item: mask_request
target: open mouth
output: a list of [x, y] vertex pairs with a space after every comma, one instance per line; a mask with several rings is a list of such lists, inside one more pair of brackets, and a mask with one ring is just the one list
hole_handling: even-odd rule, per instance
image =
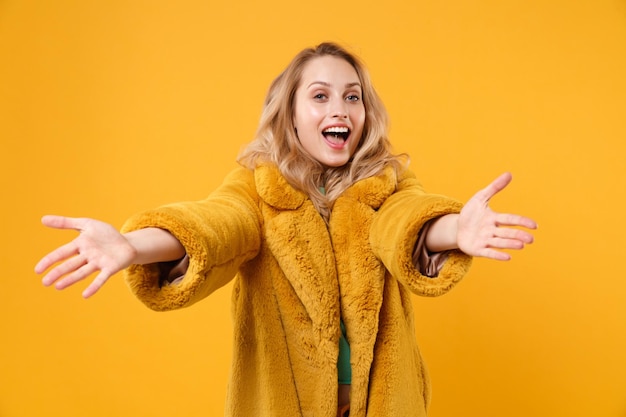
[[331, 127], [326, 129], [322, 132], [323, 136], [328, 140], [335, 143], [345, 142], [348, 138], [350, 134], [350, 129], [347, 127]]

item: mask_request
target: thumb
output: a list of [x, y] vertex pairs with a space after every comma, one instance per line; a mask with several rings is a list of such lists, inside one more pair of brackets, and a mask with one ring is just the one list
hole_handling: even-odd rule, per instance
[[477, 193], [476, 197], [480, 198], [482, 201], [487, 202], [494, 196], [499, 192], [503, 190], [512, 180], [512, 173], [506, 172], [499, 176], [494, 180], [487, 186]]
[[86, 219], [75, 218], [55, 215], [44, 215], [41, 220], [44, 225], [48, 227], [59, 229], [73, 229], [78, 231], [82, 230]]

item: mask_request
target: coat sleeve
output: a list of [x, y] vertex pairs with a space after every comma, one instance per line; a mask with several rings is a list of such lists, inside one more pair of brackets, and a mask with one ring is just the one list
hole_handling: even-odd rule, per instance
[[390, 274], [410, 289], [413, 293], [424, 296], [438, 296], [447, 292], [459, 282], [470, 268], [472, 258], [459, 250], [450, 251], [446, 261], [436, 277], [428, 277], [422, 274], [415, 266], [413, 259], [413, 252], [420, 232], [425, 224], [430, 220], [447, 214], [460, 212], [463, 204], [446, 196], [425, 193], [421, 185], [412, 175], [399, 181], [397, 191], [388, 198], [380, 208], [373, 219], [370, 234], [370, 243], [374, 252], [381, 260]]
[[132, 265], [125, 272], [127, 282], [133, 293], [150, 308], [159, 311], [170, 310], [188, 306], [207, 296], [230, 281], [234, 276], [242, 263], [253, 258], [259, 251], [261, 239], [261, 217], [252, 172], [241, 168], [228, 175], [223, 184], [205, 200], [172, 204], [138, 214], [130, 218], [121, 229], [125, 232], [150, 227], [162, 228], [173, 234], [184, 246], [189, 262], [184, 278], [175, 284], [162, 284], [162, 269], [160, 264]]

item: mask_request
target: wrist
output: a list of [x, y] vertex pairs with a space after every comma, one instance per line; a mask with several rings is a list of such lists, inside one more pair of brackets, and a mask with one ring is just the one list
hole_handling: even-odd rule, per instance
[[163, 229], [155, 228], [145, 228], [126, 233], [124, 236], [134, 252], [133, 259], [133, 264], [144, 264], [173, 261], [182, 258], [185, 254], [185, 250], [178, 240], [169, 232]]
[[432, 220], [432, 224], [428, 231], [425, 241], [426, 247], [429, 252], [440, 252], [459, 248], [457, 236], [458, 232], [458, 224], [459, 214], [448, 214]]

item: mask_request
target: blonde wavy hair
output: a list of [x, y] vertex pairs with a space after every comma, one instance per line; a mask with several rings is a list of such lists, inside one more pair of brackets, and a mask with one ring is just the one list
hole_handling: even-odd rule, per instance
[[[307, 194], [324, 219], [328, 221], [334, 201], [347, 189], [357, 181], [380, 174], [388, 166], [393, 167], [398, 174], [408, 163], [407, 155], [392, 155], [388, 133], [388, 115], [383, 103], [374, 88], [366, 68], [357, 57], [335, 43], [323, 43], [313, 48], [307, 48], [298, 53], [287, 67], [271, 84], [266, 97], [255, 139], [242, 151], [237, 160], [242, 165], [252, 170], [261, 164], [275, 164], [288, 182], [295, 188]], [[345, 165], [338, 167], [328, 167], [316, 160], [304, 149], [299, 140], [293, 123], [295, 94], [300, 84], [302, 73], [307, 63], [316, 58], [325, 56], [331, 56], [345, 59], [355, 70], [361, 83], [365, 113], [365, 122], [360, 142], [353, 156]], [[320, 187], [324, 188], [325, 192], [320, 191]]]

